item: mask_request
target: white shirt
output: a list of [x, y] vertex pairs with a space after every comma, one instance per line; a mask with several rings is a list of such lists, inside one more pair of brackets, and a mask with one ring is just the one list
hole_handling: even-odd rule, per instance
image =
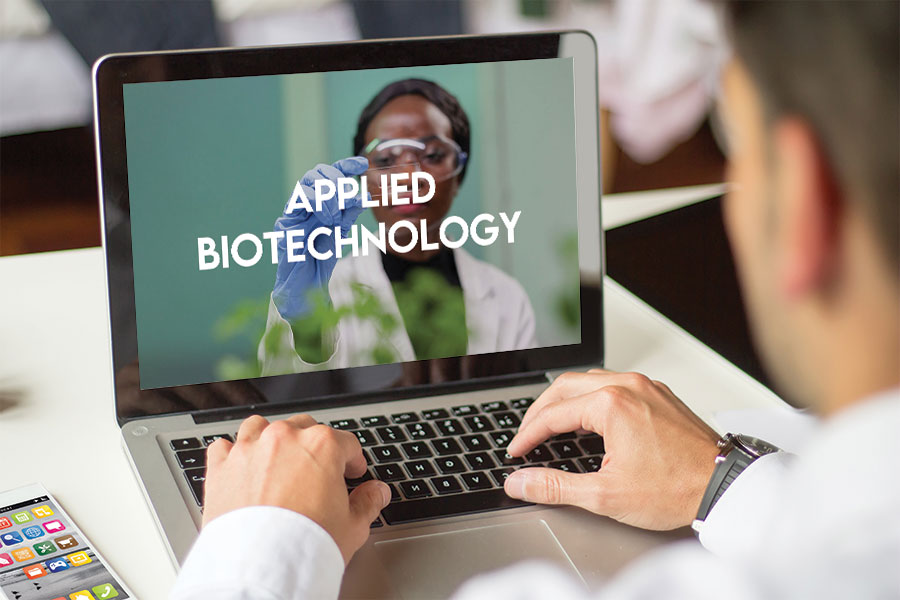
[[[474, 578], [458, 589], [456, 600], [497, 599], [592, 598], [596, 600], [702, 599], [733, 600], [900, 598], [900, 431], [900, 388], [870, 398], [822, 423], [813, 440], [797, 458], [783, 453], [763, 457], [748, 467], [720, 498], [700, 530], [701, 546], [691, 542], [676, 543], [638, 560], [601, 589], [592, 592], [551, 565], [524, 564]], [[336, 598], [345, 566], [332, 538], [310, 519], [287, 510], [270, 507], [250, 507], [221, 516], [204, 529], [185, 562], [170, 599], [175, 600], [214, 598], [225, 600], [249, 599]]]

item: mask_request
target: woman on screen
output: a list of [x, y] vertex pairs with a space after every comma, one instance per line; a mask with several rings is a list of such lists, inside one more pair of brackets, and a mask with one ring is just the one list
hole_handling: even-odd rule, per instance
[[[534, 312], [526, 292], [516, 280], [493, 265], [474, 257], [462, 248], [451, 249], [442, 244], [425, 251], [419, 243], [410, 251], [399, 255], [390, 244], [383, 253], [316, 260], [304, 246], [305, 261], [287, 262], [284, 235], [279, 242], [279, 262], [264, 336], [257, 351], [264, 375], [441, 358], [537, 347]], [[406, 79], [386, 85], [361, 112], [353, 144], [355, 156], [329, 165], [320, 165], [308, 172], [300, 182], [311, 188], [315, 180], [367, 175], [370, 195], [377, 198], [379, 174], [401, 171], [426, 171], [435, 181], [433, 198], [424, 204], [383, 205], [371, 209], [374, 219], [388, 228], [399, 220], [424, 221], [430, 239], [439, 240], [438, 232], [464, 179], [471, 149], [469, 119], [456, 98], [436, 83], [419, 79]], [[275, 224], [276, 232], [339, 225], [346, 234], [364, 209], [357, 205], [340, 211], [334, 205], [323, 214], [304, 211], [285, 212]], [[336, 248], [333, 236], [318, 236], [314, 242], [318, 257]], [[407, 229], [398, 229], [397, 243], [408, 243], [401, 236]]]

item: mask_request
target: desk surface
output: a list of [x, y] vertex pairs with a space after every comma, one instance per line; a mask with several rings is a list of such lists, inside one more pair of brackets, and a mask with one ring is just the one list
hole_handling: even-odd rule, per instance
[[[89, 249], [0, 258], [0, 341], [0, 406], [11, 405], [0, 413], [0, 455], [3, 461], [0, 489], [8, 489], [39, 481], [51, 491], [140, 599], [165, 599], [176, 575], [123, 452], [113, 410], [102, 250]], [[696, 412], [718, 429], [712, 415], [724, 409], [775, 407], [784, 405], [774, 394], [656, 312], [613, 281], [605, 281], [607, 367], [617, 370], [636, 370], [663, 381]], [[716, 192], [704, 186], [686, 191], [604, 198], [604, 208], [617, 222], [681, 206]]]

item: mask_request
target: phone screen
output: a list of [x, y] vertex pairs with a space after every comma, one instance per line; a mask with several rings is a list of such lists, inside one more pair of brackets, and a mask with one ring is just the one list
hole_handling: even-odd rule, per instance
[[124, 587], [111, 573], [77, 527], [49, 496], [39, 496], [32, 499], [0, 507], [0, 590], [10, 600], [98, 600], [131, 598]]

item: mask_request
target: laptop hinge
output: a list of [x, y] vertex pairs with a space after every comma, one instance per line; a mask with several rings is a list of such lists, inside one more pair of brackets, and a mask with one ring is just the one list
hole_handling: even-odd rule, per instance
[[196, 424], [202, 424], [230, 420], [243, 419], [254, 414], [265, 415], [280, 414], [373, 403], [377, 402], [429, 397], [447, 394], [549, 382], [547, 371], [537, 371], [527, 373], [468, 380], [463, 382], [431, 383], [424, 385], [359, 393], [325, 396], [294, 401], [268, 404], [260, 404], [209, 410], [191, 413]]

